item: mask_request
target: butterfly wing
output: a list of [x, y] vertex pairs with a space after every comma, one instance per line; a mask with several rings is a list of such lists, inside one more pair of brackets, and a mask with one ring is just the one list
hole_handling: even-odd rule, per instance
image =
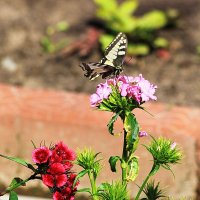
[[98, 63], [94, 63], [90, 62], [92, 63], [83, 63], [79, 66], [83, 69], [84, 72], [85, 70], [85, 74], [83, 74], [91, 80], [93, 80], [99, 76], [102, 76], [103, 79], [110, 77], [113, 73], [114, 75], [115, 68], [114, 68], [111, 66], [106, 64]]
[[99, 62], [101, 63], [83, 63], [79, 66], [87, 73], [83, 74], [91, 80], [93, 80], [99, 76], [102, 76], [103, 79], [119, 75], [122, 70], [122, 68], [121, 66], [123, 62], [126, 53], [127, 45], [127, 39], [125, 34], [121, 33], [119, 33], [116, 37], [108, 46], [105, 50], [105, 57]]
[[126, 35], [123, 33], [119, 33], [116, 37], [108, 46], [105, 50], [105, 58], [102, 59], [102, 63], [110, 64], [114, 65], [112, 66], [118, 68], [123, 64], [124, 57], [125, 58], [127, 47], [128, 42], [127, 39]]

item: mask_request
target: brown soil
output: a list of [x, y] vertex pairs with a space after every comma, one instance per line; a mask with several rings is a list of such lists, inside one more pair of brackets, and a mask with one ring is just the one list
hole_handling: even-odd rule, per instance
[[[36, 1], [26, 0], [0, 0], [0, 30], [0, 82], [20, 86], [32, 88], [51, 88], [64, 90], [90, 93], [94, 91], [97, 83], [102, 80], [91, 82], [85, 78], [79, 65], [82, 60], [76, 55], [59, 58], [54, 54], [44, 54], [41, 49], [39, 42], [45, 32], [46, 27], [60, 21], [65, 20], [70, 24], [70, 28], [64, 36], [70, 41], [74, 41], [83, 37], [87, 27], [87, 21], [95, 17], [95, 6], [92, 1], [84, 0], [61, 0], [57, 1], [49, 0]], [[200, 106], [200, 57], [196, 53], [196, 48], [200, 41], [200, 0], [195, 0], [191, 1], [185, 0], [170, 1], [164, 0], [160, 1], [154, 0], [148, 1], [142, 0], [140, 8], [137, 15], [153, 8], [165, 9], [170, 8], [177, 8], [180, 13], [180, 27], [173, 29], [167, 29], [160, 32], [159, 34], [164, 36], [170, 40], [170, 58], [166, 59], [161, 59], [154, 53], [144, 58], [137, 58], [135, 64], [125, 66], [125, 74], [130, 74], [135, 75], [142, 73], [145, 78], [158, 85], [158, 101], [165, 102], [171, 104], [181, 105]], [[16, 69], [10, 70], [4, 67], [2, 63], [7, 58], [11, 59], [16, 65]], [[89, 58], [83, 60], [85, 61], [98, 61], [101, 56], [97, 48]]]

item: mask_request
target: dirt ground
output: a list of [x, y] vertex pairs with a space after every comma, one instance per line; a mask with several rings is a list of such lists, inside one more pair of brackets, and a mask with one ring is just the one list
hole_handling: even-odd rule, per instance
[[[92, 93], [100, 80], [92, 82], [87, 80], [83, 75], [83, 72], [79, 66], [81, 60], [76, 54], [69, 57], [63, 57], [59, 59], [53, 54], [46, 54], [41, 51], [40, 40], [44, 35], [46, 27], [60, 21], [65, 20], [70, 24], [70, 28], [66, 33], [66, 39], [73, 41], [83, 36], [87, 28], [87, 21], [94, 18], [95, 14], [95, 6], [91, 0], [61, 0], [57, 1], [51, 0], [38, 0], [34, 1], [30, 0], [0, 0], [0, 82], [20, 86], [32, 88], [50, 88], [62, 90]], [[164, 36], [170, 40], [170, 58], [164, 59], [157, 57], [155, 52], [144, 58], [136, 58], [136, 64], [125, 66], [125, 74], [130, 75], [137, 75], [141, 72], [145, 78], [158, 85], [158, 101], [179, 105], [200, 106], [200, 56], [196, 54], [196, 48], [200, 43], [200, 0], [179, 0], [173, 1], [161, 0], [163, 1], [154, 0], [148, 1], [142, 0], [137, 15], [154, 8], [164, 9], [171, 8], [179, 9], [180, 15], [179, 27], [172, 29], [167, 29], [160, 32], [159, 35]], [[101, 55], [97, 48], [89, 58], [83, 60], [85, 61], [100, 61]]]

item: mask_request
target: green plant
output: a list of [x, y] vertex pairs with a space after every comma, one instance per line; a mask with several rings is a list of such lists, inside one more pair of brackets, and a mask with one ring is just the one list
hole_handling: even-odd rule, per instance
[[97, 11], [96, 13], [97, 17], [103, 21], [105, 27], [110, 34], [103, 34], [100, 39], [103, 50], [114, 38], [113, 34], [115, 34], [118, 32], [122, 32], [126, 33], [129, 39], [130, 44], [128, 50], [128, 54], [135, 55], [147, 55], [151, 49], [156, 48], [164, 48], [168, 47], [168, 42], [165, 38], [157, 37], [156, 35], [156, 31], [164, 27], [173, 19], [178, 16], [174, 14], [172, 15], [170, 11], [169, 14], [159, 10], [155, 10], [148, 12], [141, 16], [133, 16], [134, 12], [138, 9], [139, 4], [138, 0], [125, 0], [120, 4], [115, 0], [94, 0], [97, 6]]
[[54, 36], [60, 32], [64, 32], [68, 30], [69, 26], [67, 22], [63, 21], [61, 21], [54, 25], [52, 25], [47, 27], [45, 36], [42, 37], [40, 41], [41, 46], [44, 52], [47, 53], [53, 53], [58, 51], [67, 45], [68, 41], [64, 38], [57, 41], [55, 41]]
[[161, 187], [159, 185], [160, 183], [155, 184], [155, 183], [154, 179], [153, 181], [148, 182], [145, 187], [143, 191], [146, 196], [147, 197], [140, 199], [143, 200], [154, 200], [158, 199], [162, 197], [167, 197], [164, 194], [163, 190], [159, 188]]

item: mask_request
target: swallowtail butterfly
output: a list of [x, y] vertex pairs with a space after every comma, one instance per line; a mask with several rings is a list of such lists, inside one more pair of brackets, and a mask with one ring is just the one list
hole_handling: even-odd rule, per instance
[[83, 63], [79, 66], [84, 70], [82, 71], [86, 71], [84, 75], [90, 79], [91, 80], [93, 80], [99, 76], [100, 76], [104, 79], [111, 77], [113, 77], [118, 76], [123, 69], [122, 68], [123, 61], [126, 54], [127, 44], [127, 38], [125, 34], [123, 33], [119, 33], [116, 37], [108, 46], [105, 50], [104, 56], [99, 63], [92, 63], [94, 62], [87, 63]]

